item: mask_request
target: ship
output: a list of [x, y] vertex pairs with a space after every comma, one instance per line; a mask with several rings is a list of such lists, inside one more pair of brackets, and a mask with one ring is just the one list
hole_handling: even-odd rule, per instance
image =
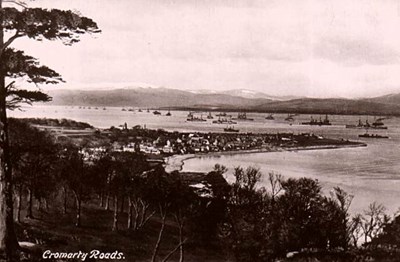
[[265, 118], [265, 119], [270, 120], [274, 120], [274, 118], [272, 114], [270, 114], [266, 117]]
[[162, 114], [158, 111], [156, 110], [152, 112], [154, 113], [152, 114], [156, 115], [160, 115]]
[[234, 129], [234, 127], [232, 126], [230, 127], [228, 127], [224, 128], [224, 131], [227, 132], [235, 132], [236, 133], [240, 131], [238, 129]]
[[200, 118], [195, 116], [191, 113], [189, 113], [187, 119], [187, 121], [192, 122], [203, 122], [207, 120], [205, 119], [203, 119], [202, 114]]
[[386, 118], [378, 118], [372, 123], [372, 127], [376, 129], [387, 129], [387, 127], [383, 125], [385, 124], [382, 121]]
[[302, 122], [302, 125], [316, 125], [320, 126], [325, 125], [331, 125], [330, 121], [329, 120], [327, 115], [326, 115], [324, 120], [321, 119], [321, 118], [318, 120], [314, 119], [311, 115], [311, 120], [308, 122]]
[[378, 138], [389, 139], [389, 137], [387, 136], [380, 135], [376, 134], [372, 134], [364, 133], [365, 134], [360, 134], [359, 137], [366, 138]]
[[254, 121], [254, 119], [252, 118], [248, 118], [246, 113], [238, 113], [238, 114], [237, 118], [233, 118], [234, 120], [245, 121]]
[[218, 120], [215, 120], [211, 122], [214, 124], [237, 124], [237, 122], [230, 120], [232, 119], [223, 118], [219, 117]]
[[363, 123], [360, 118], [357, 125], [345, 125], [346, 128], [365, 129], [363, 128], [370, 129], [387, 129], [387, 126], [384, 126], [384, 123], [382, 122], [383, 118], [377, 118], [371, 125], [367, 119], [365, 123]]

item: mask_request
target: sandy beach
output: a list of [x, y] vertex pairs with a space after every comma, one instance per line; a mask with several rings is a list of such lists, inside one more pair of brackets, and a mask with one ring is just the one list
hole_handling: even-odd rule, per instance
[[285, 151], [293, 151], [316, 150], [329, 149], [350, 148], [367, 146], [364, 144], [359, 144], [355, 145], [329, 145], [317, 146], [295, 147], [286, 148], [282, 147], [274, 147], [248, 150], [228, 151], [214, 152], [191, 154], [175, 155], [168, 157], [164, 159], [165, 164], [164, 165], [166, 172], [182, 171], [185, 161], [193, 158], [205, 156], [215, 157], [225, 155], [251, 154], [256, 153], [276, 152]]

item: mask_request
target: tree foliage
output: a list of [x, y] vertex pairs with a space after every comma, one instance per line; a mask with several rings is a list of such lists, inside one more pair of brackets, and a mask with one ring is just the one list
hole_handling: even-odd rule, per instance
[[2, 8], [3, 22], [3, 28], [5, 31], [14, 32], [13, 36], [5, 44], [5, 48], [8, 48], [8, 43], [13, 41], [14, 39], [25, 36], [32, 39], [40, 41], [44, 39], [51, 40], [61, 40], [64, 44], [69, 45], [80, 41], [80, 36], [86, 33], [100, 33], [96, 23], [91, 19], [80, 15], [72, 11], [68, 10], [67, 11], [54, 9], [49, 10], [40, 8], [24, 8], [22, 11], [12, 7]]

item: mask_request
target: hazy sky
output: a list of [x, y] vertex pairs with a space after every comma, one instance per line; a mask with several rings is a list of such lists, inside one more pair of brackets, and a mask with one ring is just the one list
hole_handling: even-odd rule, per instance
[[81, 42], [71, 47], [66, 47], [58, 42], [47, 42], [39, 43], [32, 40], [18, 40], [14, 47], [22, 48], [62, 74], [68, 83], [63, 87], [116, 87], [142, 85], [161, 86], [186, 90], [199, 89], [225, 90], [230, 89], [250, 89], [274, 95], [300, 95], [322, 97], [332, 96], [355, 97], [380, 95], [400, 91], [400, 0], [352, 0], [335, 1], [329, 0], [275, 0], [106, 0], [35, 0], [30, 6], [50, 6], [62, 9], [74, 9], [95, 20], [104, 32], [93, 37], [84, 37]]

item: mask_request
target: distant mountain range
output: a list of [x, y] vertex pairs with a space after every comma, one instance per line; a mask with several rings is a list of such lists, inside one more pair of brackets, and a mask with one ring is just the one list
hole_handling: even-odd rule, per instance
[[393, 94], [373, 98], [357, 99], [330, 98], [326, 99], [284, 96], [280, 97], [276, 96], [271, 96], [261, 92], [257, 92], [249, 90], [242, 90], [216, 91], [204, 90], [184, 91], [175, 89], [163, 88], [149, 88], [137, 87], [135, 88], [128, 88], [104, 90], [54, 90], [48, 93], [53, 97], [52, 104], [56, 105], [79, 106], [106, 106], [129, 107], [154, 108], [168, 108], [175, 109], [198, 110], [239, 111], [245, 111], [285, 113], [308, 113], [331, 114], [362, 114], [385, 115], [400, 115], [400, 94]]

